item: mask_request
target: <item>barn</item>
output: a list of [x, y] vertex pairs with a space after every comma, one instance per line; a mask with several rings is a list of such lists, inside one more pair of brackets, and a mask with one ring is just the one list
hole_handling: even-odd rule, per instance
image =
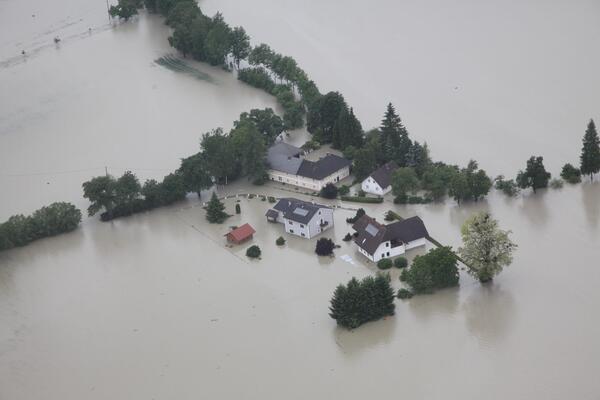
[[240, 244], [248, 240], [252, 239], [254, 233], [256, 232], [252, 226], [247, 223], [232, 230], [223, 236], [226, 236], [228, 242], [236, 244]]

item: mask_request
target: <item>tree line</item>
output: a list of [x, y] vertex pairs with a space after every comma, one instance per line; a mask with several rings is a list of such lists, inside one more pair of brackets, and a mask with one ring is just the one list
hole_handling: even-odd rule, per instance
[[23, 246], [42, 238], [49, 237], [72, 231], [78, 227], [82, 217], [81, 211], [72, 204], [63, 202], [57, 202], [36, 210], [33, 214], [26, 216], [20, 214], [12, 216], [6, 221], [0, 225], [0, 251]]

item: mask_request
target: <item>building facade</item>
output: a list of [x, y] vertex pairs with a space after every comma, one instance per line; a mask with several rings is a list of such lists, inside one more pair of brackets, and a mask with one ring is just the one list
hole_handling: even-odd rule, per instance
[[283, 198], [276, 203], [273, 208], [267, 211], [266, 216], [268, 221], [283, 224], [285, 232], [298, 236], [309, 239], [332, 227], [334, 223], [333, 216], [333, 209], [329, 207], [292, 198]]

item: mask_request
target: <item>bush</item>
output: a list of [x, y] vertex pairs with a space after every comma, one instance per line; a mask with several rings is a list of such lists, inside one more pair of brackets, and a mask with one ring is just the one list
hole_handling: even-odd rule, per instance
[[352, 240], [353, 236], [349, 233], [347, 233], [342, 240], [347, 242]]
[[557, 178], [553, 178], [550, 182], [549, 184], [552, 189], [558, 189], [562, 188], [564, 184], [562, 180], [562, 179]]
[[399, 257], [394, 260], [394, 267], [399, 268], [406, 268], [408, 265], [408, 260], [404, 257]]
[[366, 194], [364, 190], [360, 189], [358, 192], [358, 197], [366, 197]]
[[249, 247], [246, 252], [246, 256], [250, 258], [259, 258], [261, 255], [261, 250], [258, 245], [253, 245]]
[[335, 246], [334, 242], [331, 239], [327, 238], [320, 238], [318, 241], [317, 239], [315, 251], [319, 256], [326, 256], [331, 255], [333, 254], [333, 250]]
[[321, 146], [322, 145], [318, 142], [314, 140], [309, 140], [302, 145], [301, 148], [306, 151], [310, 151], [319, 149]]
[[502, 191], [506, 195], [512, 197], [516, 196], [519, 192], [519, 188], [515, 181], [511, 179], [506, 181], [502, 175], [501, 175], [495, 178], [495, 189]]
[[382, 317], [394, 315], [395, 310], [394, 299], [394, 291], [390, 284], [390, 280], [388, 275], [378, 275], [375, 277], [369, 276], [359, 281], [354, 277], [345, 285], [339, 285], [336, 289], [330, 303], [330, 314], [331, 318], [335, 319], [338, 325], [350, 329], [356, 328], [364, 323], [382, 318]]
[[369, 203], [375, 204], [376, 203], [381, 203], [383, 202], [383, 198], [379, 197], [373, 197], [351, 196], [341, 196], [341, 200], [350, 202]]
[[342, 185], [339, 189], [338, 191], [339, 195], [343, 196], [348, 194], [350, 190], [350, 188], [346, 185]]
[[408, 269], [404, 268], [406, 269], [403, 269], [401, 273], [400, 272], [399, 280], [402, 282], [406, 282], [408, 277]]
[[397, 297], [400, 299], [409, 299], [413, 297], [413, 293], [410, 290], [403, 288], [398, 290]]
[[563, 167], [560, 175], [563, 180], [571, 184], [581, 183], [581, 171], [570, 163], [566, 163]]
[[385, 258], [380, 260], [377, 262], [377, 267], [382, 270], [386, 270], [391, 268], [393, 264], [392, 260], [388, 259], [389, 258]]
[[241, 213], [241, 209], [240, 204], [235, 204], [235, 210], [236, 214], [240, 214]]
[[327, 199], [334, 199], [337, 197], [338, 193], [338, 189], [334, 184], [330, 183], [329, 183], [323, 187], [320, 192], [320, 196]]
[[286, 240], [281, 236], [280, 237], [276, 239], [276, 245], [279, 246], [283, 246], [285, 244]]
[[276, 203], [276, 201], [275, 197], [271, 196], [268, 196], [268, 202], [271, 203]]
[[354, 224], [356, 221], [366, 214], [365, 210], [361, 208], [359, 208], [356, 213], [354, 217], [350, 218], [347, 218], [346, 221], [348, 223]]
[[426, 255], [416, 256], [410, 269], [403, 271], [408, 271], [405, 276], [405, 279], [412, 289], [413, 293], [430, 293], [437, 289], [458, 285], [459, 277], [457, 266], [457, 260], [456, 256], [449, 247], [441, 247], [430, 250]]

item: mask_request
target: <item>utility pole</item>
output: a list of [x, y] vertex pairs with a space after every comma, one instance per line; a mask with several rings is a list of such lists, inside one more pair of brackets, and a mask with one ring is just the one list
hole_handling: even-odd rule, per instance
[[105, 166], [105, 176], [108, 177], [108, 173], [107, 166]]
[[110, 11], [109, 4], [108, 0], [106, 0], [107, 12], [109, 20], [110, 22]]

